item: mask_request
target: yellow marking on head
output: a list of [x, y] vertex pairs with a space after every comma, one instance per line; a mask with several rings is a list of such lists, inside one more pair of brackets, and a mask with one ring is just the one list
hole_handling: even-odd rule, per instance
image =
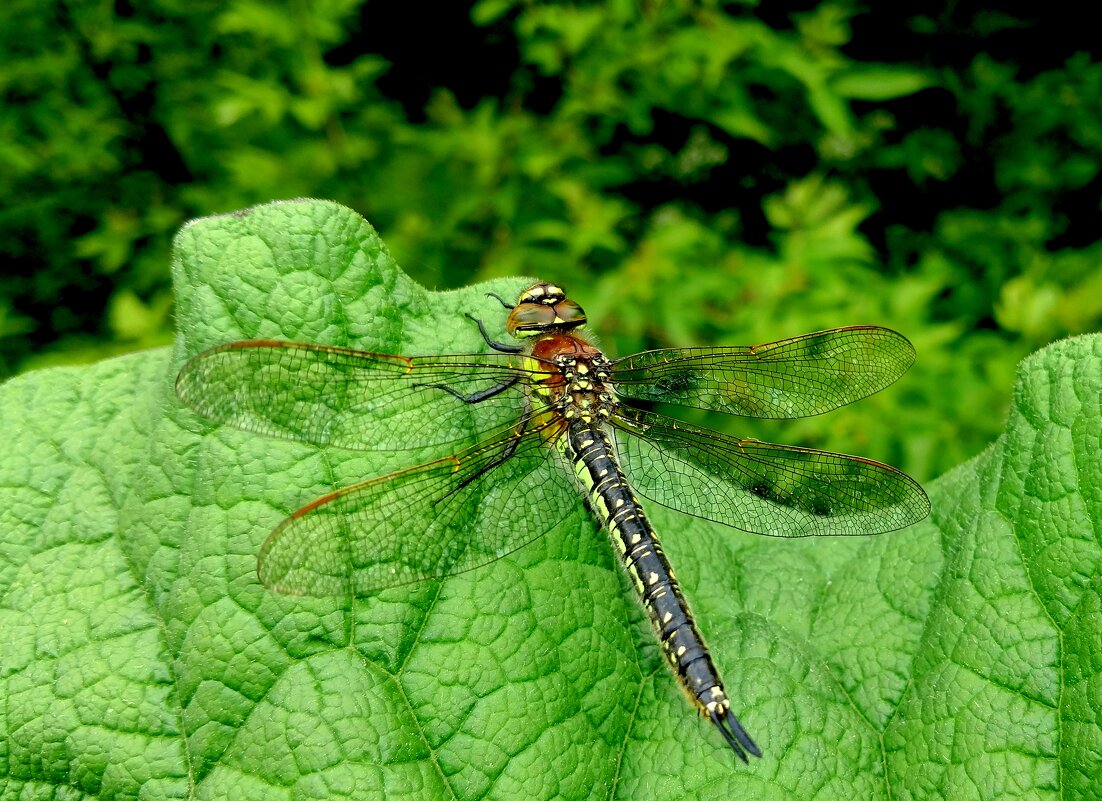
[[519, 303], [532, 302], [545, 303], [550, 306], [552, 299], [558, 299], [565, 298], [565, 294], [564, 290], [556, 285], [545, 283], [539, 283], [533, 285], [522, 291], [519, 297]]

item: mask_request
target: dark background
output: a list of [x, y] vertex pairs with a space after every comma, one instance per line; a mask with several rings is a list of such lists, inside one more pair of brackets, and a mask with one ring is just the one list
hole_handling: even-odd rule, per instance
[[531, 275], [561, 283], [582, 302], [612, 355], [662, 345], [758, 342], [836, 325], [876, 322], [904, 332], [917, 346], [920, 360], [903, 382], [847, 414], [782, 426], [751, 426], [751, 434], [855, 451], [898, 463], [919, 477], [931, 477], [978, 451], [1000, 431], [1019, 358], [1058, 337], [1099, 328], [1101, 316], [1102, 68], [1092, 52], [1098, 33], [1071, 5], [944, 3], [526, 3], [490, 0], [473, 4], [335, 1], [313, 4], [172, 1], [39, 3], [21, 0], [0, 6], [0, 376], [168, 343], [172, 334], [170, 239], [188, 218], [296, 196], [332, 197], [373, 222], [407, 272], [429, 287], [453, 287], [504, 274]]

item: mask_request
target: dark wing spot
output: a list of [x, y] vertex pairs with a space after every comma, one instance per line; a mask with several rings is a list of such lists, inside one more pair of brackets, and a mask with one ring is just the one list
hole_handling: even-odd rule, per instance
[[767, 485], [759, 483], [750, 487], [749, 491], [754, 495], [765, 500], [774, 500], [774, 493], [772, 488]]
[[666, 394], [671, 394], [675, 395], [680, 394], [692, 389], [694, 383], [692, 377], [689, 373], [682, 372], [662, 377], [654, 383], [659, 395]]

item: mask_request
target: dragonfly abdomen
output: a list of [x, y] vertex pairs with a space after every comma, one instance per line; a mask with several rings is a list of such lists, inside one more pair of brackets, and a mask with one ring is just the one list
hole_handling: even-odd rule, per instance
[[735, 753], [746, 762], [746, 751], [760, 757], [760, 752], [734, 716], [724, 687], [656, 533], [631, 489], [618, 463], [608, 436], [599, 428], [582, 423], [570, 425], [561, 443], [574, 471], [587, 493], [593, 510], [612, 539], [617, 553], [641, 599], [667, 661], [683, 690], [700, 713], [716, 724]]

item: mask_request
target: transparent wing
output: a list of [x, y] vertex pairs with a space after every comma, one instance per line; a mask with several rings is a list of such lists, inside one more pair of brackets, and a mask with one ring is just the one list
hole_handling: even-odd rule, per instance
[[872, 534], [898, 529], [927, 517], [929, 502], [920, 485], [905, 474], [888, 466], [860, 457], [734, 438], [642, 410], [621, 408], [612, 422], [616, 446], [625, 472], [636, 493], [672, 509], [750, 532], [781, 537]]
[[746, 416], [769, 418], [791, 418], [817, 415], [873, 394], [898, 379], [914, 362], [915, 352], [908, 340], [896, 332], [881, 327], [864, 326], [833, 329], [755, 346], [649, 350], [613, 362], [612, 375], [617, 393], [624, 398], [668, 403]]
[[320, 596], [343, 594], [365, 595], [385, 588], [463, 572], [487, 564], [542, 536], [579, 504], [578, 493], [538, 429], [519, 437], [510, 429], [499, 436], [452, 456], [344, 488], [314, 501], [284, 520], [268, 537], [258, 555], [258, 577], [267, 588], [286, 594]]
[[[276, 341], [244, 341], [230, 343], [198, 354], [186, 363], [177, 377], [176, 392], [182, 401], [209, 419], [261, 434], [347, 448], [369, 450], [401, 450], [447, 444], [470, 438], [473, 432], [493, 431], [520, 420], [525, 402], [522, 387], [528, 375], [510, 355], [502, 353], [424, 357], [406, 357], [300, 343]], [[465, 403], [453, 394], [476, 395], [512, 381], [512, 385], [477, 403]]]

